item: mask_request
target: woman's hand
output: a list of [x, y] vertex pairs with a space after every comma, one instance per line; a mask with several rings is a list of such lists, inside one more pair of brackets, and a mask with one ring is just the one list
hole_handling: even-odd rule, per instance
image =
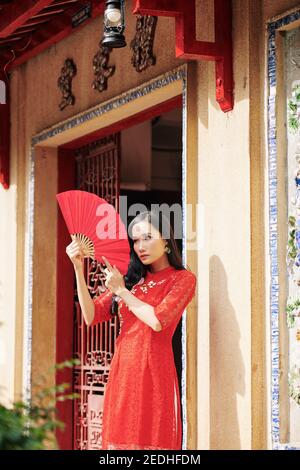
[[123, 276], [116, 267], [116, 265], [112, 266], [107, 259], [103, 256], [102, 257], [106, 266], [105, 272], [107, 273], [105, 284], [108, 289], [115, 294], [118, 295], [120, 294], [122, 290], [126, 289], [124, 280]]
[[75, 269], [77, 270], [83, 268], [83, 262], [84, 258], [83, 253], [82, 253], [80, 244], [77, 240], [73, 240], [66, 248], [66, 252], [73, 264]]

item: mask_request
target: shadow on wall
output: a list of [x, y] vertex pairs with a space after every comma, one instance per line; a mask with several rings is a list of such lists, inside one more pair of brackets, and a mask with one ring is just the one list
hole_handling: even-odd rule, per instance
[[209, 296], [210, 308], [210, 363], [211, 367], [210, 382], [210, 427], [211, 431], [210, 444], [210, 449], [241, 449], [241, 443], [237, 407], [237, 395], [243, 396], [245, 392], [245, 369], [240, 348], [240, 331], [235, 312], [228, 295], [227, 276], [223, 264], [217, 256], [211, 256], [210, 261], [210, 292]]

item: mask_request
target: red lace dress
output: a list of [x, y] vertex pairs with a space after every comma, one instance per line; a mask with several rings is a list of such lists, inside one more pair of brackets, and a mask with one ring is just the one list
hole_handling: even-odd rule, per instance
[[[162, 325], [162, 330], [157, 332], [140, 320], [131, 312], [122, 299], [119, 300], [120, 333], [116, 341], [116, 345], [104, 397], [102, 440], [102, 449], [130, 450], [135, 449], [160, 449], [177, 450], [181, 449], [182, 431], [179, 388], [172, 347], [172, 337], [184, 310], [195, 294], [196, 276], [188, 270], [177, 270], [170, 265], [159, 272], [153, 273], [147, 272], [146, 277], [133, 287], [131, 291], [135, 296], [154, 307], [156, 316]], [[112, 294], [109, 290], [94, 299], [95, 315], [93, 324], [111, 319], [110, 310]]]

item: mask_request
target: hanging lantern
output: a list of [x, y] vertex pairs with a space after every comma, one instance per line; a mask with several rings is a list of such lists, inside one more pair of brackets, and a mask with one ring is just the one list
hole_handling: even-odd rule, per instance
[[103, 39], [101, 42], [103, 47], [114, 48], [118, 48], [125, 47], [126, 43], [125, 38], [123, 34], [125, 29], [124, 2], [124, 0], [106, 0], [106, 3], [104, 15], [104, 30]]

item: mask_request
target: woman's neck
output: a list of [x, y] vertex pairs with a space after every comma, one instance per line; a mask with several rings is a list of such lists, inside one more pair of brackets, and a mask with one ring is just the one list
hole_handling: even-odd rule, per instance
[[151, 273], [155, 273], [158, 272], [167, 267], [170, 266], [169, 260], [168, 259], [166, 255], [151, 263], [151, 265], [149, 266], [149, 270]]

